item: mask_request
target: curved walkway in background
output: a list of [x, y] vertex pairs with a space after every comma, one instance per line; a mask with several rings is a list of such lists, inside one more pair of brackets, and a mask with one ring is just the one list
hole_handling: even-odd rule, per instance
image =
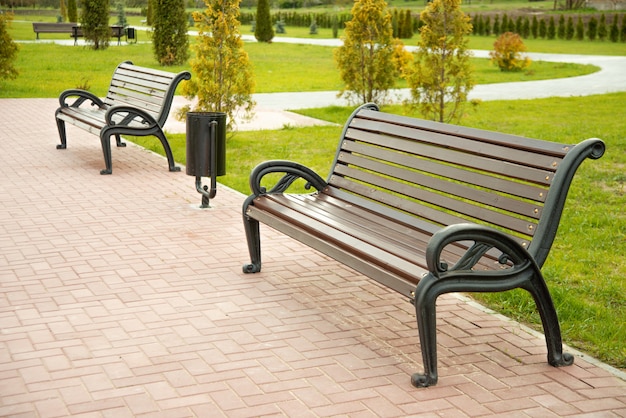
[[[558, 79], [477, 85], [470, 94], [469, 99], [494, 100], [535, 99], [540, 98], [582, 96], [626, 91], [626, 56], [603, 56], [537, 53], [526, 54], [534, 61], [544, 61], [583, 64], [590, 64], [600, 67], [600, 71], [583, 76]], [[337, 91], [320, 92], [266, 93], [254, 95], [258, 105], [262, 107], [269, 107], [281, 110], [314, 107], [322, 107], [338, 104], [349, 104], [337, 98]], [[336, 47], [341, 45], [341, 39], [320, 39], [275, 37], [272, 42], [295, 43]], [[409, 89], [399, 89], [392, 92], [392, 96], [400, 99], [409, 98]], [[489, 58], [489, 51], [479, 50], [472, 50], [474, 56], [478, 58]], [[242, 35], [244, 41], [254, 41], [254, 37], [250, 35]]]
[[[596, 94], [603, 94], [626, 91], [626, 56], [605, 56], [539, 53], [527, 53], [533, 61], [542, 61], [596, 65], [601, 69], [597, 72], [583, 76], [557, 79], [476, 85], [469, 95], [470, 100], [478, 99], [483, 101], [498, 100], [538, 99], [538, 98], [584, 96]], [[330, 106], [334, 105], [345, 106], [354, 105], [342, 98], [337, 98], [338, 91], [319, 91], [311, 92], [259, 93], [253, 95], [256, 105], [254, 118], [250, 121], [241, 121], [237, 123], [239, 130], [272, 129], [279, 129], [286, 126], [303, 126], [327, 124], [326, 122], [298, 115], [287, 110]], [[338, 47], [343, 42], [339, 39], [326, 39], [275, 37], [273, 43], [294, 43], [333, 47]], [[171, 132], [185, 132], [185, 125], [170, 116], [165, 128]], [[399, 102], [410, 97], [409, 89], [396, 89], [391, 91], [390, 99], [395, 102]], [[183, 97], [177, 96], [173, 107], [173, 111], [188, 103]], [[40, 40], [35, 42], [47, 42], [73, 45], [73, 40]], [[474, 57], [488, 58], [489, 51], [481, 50], [473, 50]], [[256, 42], [254, 35], [241, 35], [244, 42]], [[191, 36], [196, 36], [198, 32], [190, 32]], [[417, 47], [407, 46], [410, 51]], [[83, 45], [85, 40], [79, 40]], [[135, 29], [146, 30], [140, 27]]]

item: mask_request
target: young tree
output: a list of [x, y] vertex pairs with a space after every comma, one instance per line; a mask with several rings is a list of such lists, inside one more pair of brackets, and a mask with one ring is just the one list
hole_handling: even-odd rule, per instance
[[497, 36], [501, 33], [500, 22], [500, 20], [499, 15], [496, 15], [494, 19], [493, 30], [493, 34]]
[[61, 19], [63, 22], [67, 21], [68, 15], [67, 6], [65, 0], [60, 0], [60, 15]]
[[[254, 78], [250, 61], [246, 52], [243, 48], [243, 42], [241, 38], [239, 16], [239, 0], [204, 0], [207, 7], [203, 12], [194, 12], [193, 16], [199, 30], [199, 34], [194, 48], [196, 55], [191, 61], [193, 77], [183, 85], [183, 93], [190, 99], [197, 97], [197, 103], [195, 111], [216, 112], [227, 113], [229, 129], [233, 127], [235, 116], [239, 110], [244, 111], [246, 116], [250, 116], [254, 105], [252, 94], [254, 87]], [[188, 106], [182, 113], [190, 111]]]
[[557, 35], [558, 39], [565, 39], [566, 35], [566, 25], [565, 18], [563, 14], [562, 13], [559, 17], [557, 29]]
[[256, 24], [254, 34], [257, 41], [262, 42], [271, 42], [274, 36], [274, 31], [272, 25], [270, 11], [270, 7], [269, 0], [258, 0], [256, 15]]
[[153, 46], [156, 59], [162, 65], [166, 66], [183, 64], [189, 56], [189, 44], [187, 32], [188, 26], [188, 21], [186, 13], [184, 0], [153, 0], [154, 11], [153, 12]]
[[589, 21], [587, 27], [587, 35], [590, 41], [594, 41], [596, 39], [598, 27], [598, 21], [595, 16], [592, 16]]
[[611, 42], [617, 42], [619, 39], [618, 17], [618, 16], [619, 15], [615, 14], [614, 13], [612, 23], [609, 32], [609, 38]]
[[531, 33], [533, 38], [535, 39], [538, 37], [539, 29], [539, 23], [537, 18], [534, 14], [532, 19], [531, 26]]
[[576, 39], [580, 41], [584, 40], [584, 24], [580, 15], [579, 14], [578, 18], [575, 31]]
[[128, 26], [124, 6], [124, 1], [119, 1], [116, 3], [117, 19], [116, 25], [121, 26], [125, 28]]
[[447, 122], [460, 119], [469, 92], [474, 86], [470, 61], [471, 53], [468, 47], [469, 40], [467, 36], [472, 30], [468, 16], [460, 10], [461, 0], [433, 0], [419, 16], [424, 23], [420, 31], [420, 38], [412, 67], [407, 68], [406, 78], [411, 91], [412, 105], [418, 108], [424, 117], [442, 122]]
[[68, 16], [68, 21], [74, 23], [78, 22], [78, 19], [77, 4], [76, 0], [68, 0], [67, 12]]
[[603, 12], [600, 17], [598, 28], [598, 33], [597, 33], [599, 41], [605, 41], [608, 35], [608, 30], [606, 20], [606, 16]]
[[13, 63], [17, 57], [18, 47], [7, 30], [10, 22], [13, 18], [13, 13], [0, 13], [0, 80], [9, 79], [14, 79], [18, 76], [18, 72]]
[[572, 16], [569, 16], [567, 21], [565, 33], [565, 40], [569, 40], [573, 39], [575, 32], [575, 30]]
[[107, 49], [110, 40], [109, 17], [109, 0], [82, 0], [81, 24], [85, 40], [91, 43], [94, 50]]
[[[335, 50], [334, 54], [336, 63], [340, 71], [341, 78], [345, 85], [338, 96], [345, 96], [349, 100], [362, 103], [373, 102], [384, 100], [389, 90], [394, 84], [401, 71], [394, 62], [395, 44], [393, 38], [392, 17], [385, 0], [356, 0], [351, 11], [352, 19], [345, 24], [343, 45]], [[396, 51], [403, 51], [401, 47]]]

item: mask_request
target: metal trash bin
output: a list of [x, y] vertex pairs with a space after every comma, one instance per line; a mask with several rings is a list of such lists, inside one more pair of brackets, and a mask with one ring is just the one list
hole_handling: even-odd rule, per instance
[[[188, 112], [186, 122], [186, 174], [196, 177], [196, 190], [203, 195], [202, 208], [208, 207], [209, 199], [214, 197], [216, 192], [216, 177], [226, 175], [226, 114], [221, 112]], [[200, 177], [211, 177], [211, 191], [208, 193], [208, 186], [200, 187]]]
[[137, 41], [136, 32], [135, 28], [129, 27], [128, 27], [124, 30], [126, 30], [126, 41], [128, 42], [129, 39], [134, 40], [135, 42]]

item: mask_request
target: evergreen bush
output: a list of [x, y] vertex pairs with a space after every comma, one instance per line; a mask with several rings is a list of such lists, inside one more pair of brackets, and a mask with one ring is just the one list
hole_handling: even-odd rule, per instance
[[274, 32], [272, 26], [270, 11], [270, 7], [269, 0], [259, 0], [257, 5], [256, 18], [256, 24], [254, 32], [255, 37], [257, 41], [262, 42], [271, 42], [274, 36]]
[[184, 0], [152, 0], [154, 8], [153, 13], [153, 48], [157, 61], [164, 66], [179, 65], [184, 63], [189, 57], [188, 23]]
[[77, 0], [68, 0], [67, 12], [68, 16], [68, 21], [74, 23], [78, 22], [78, 21]]
[[0, 80], [9, 79], [15, 79], [19, 73], [13, 64], [17, 58], [18, 46], [14, 41], [8, 31], [8, 27], [13, 17], [13, 13], [0, 13]]
[[606, 22], [606, 16], [603, 12], [600, 17], [600, 18], [598, 26], [598, 39], [601, 41], [605, 41], [608, 35], [608, 30]]
[[109, 0], [82, 0], [81, 24], [85, 40], [90, 43], [92, 48], [96, 50], [105, 49], [109, 46], [110, 37], [111, 35], [109, 27]]
[[589, 20], [588, 24], [587, 25], [587, 35], [590, 41], [594, 41], [596, 39], [598, 32], [598, 22], [595, 16], [592, 16]]

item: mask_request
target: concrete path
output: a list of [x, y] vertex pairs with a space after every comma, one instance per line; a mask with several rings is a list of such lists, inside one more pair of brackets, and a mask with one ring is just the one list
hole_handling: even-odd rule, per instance
[[544, 337], [463, 298], [447, 295], [438, 301], [439, 385], [419, 390], [410, 385], [410, 374], [423, 370], [413, 307], [405, 299], [338, 263], [270, 229], [262, 228], [264, 268], [262, 273], [246, 276], [240, 267], [249, 260], [240, 213], [244, 196], [220, 185], [211, 209], [201, 210], [193, 178], [182, 172], [168, 173], [165, 159], [134, 145], [113, 150], [113, 175], [100, 176], [104, 161], [97, 136], [68, 126], [68, 149], [57, 151], [58, 135], [53, 116], [57, 103], [48, 99], [0, 99], [0, 356], [0, 417], [247, 417], [270, 416], [303, 417], [488, 417], [626, 417], [626, 382], [624, 374], [577, 352], [574, 366], [555, 368], [547, 365]]

